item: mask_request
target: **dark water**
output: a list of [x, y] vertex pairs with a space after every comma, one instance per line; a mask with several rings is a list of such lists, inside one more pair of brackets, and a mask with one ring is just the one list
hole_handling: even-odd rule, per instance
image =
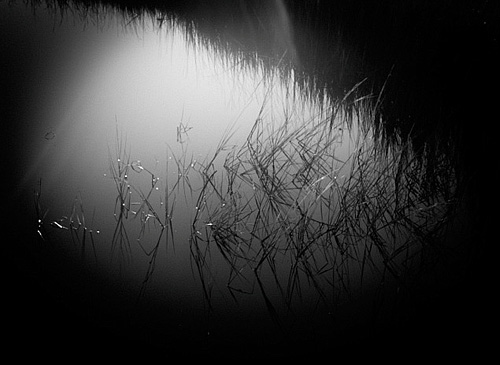
[[485, 87], [496, 78], [495, 60], [498, 41], [488, 2], [450, 8], [424, 3], [419, 6], [323, 4], [273, 1], [204, 4], [189, 2], [138, 17], [102, 7], [96, 15], [72, 4], [61, 13], [44, 7], [2, 4], [3, 80], [6, 92], [4, 146], [7, 201], [3, 223], [8, 234], [6, 286], [15, 324], [9, 327], [16, 345], [30, 344], [50, 353], [45, 332], [55, 333], [56, 346], [85, 354], [98, 352], [126, 358], [128, 351], [145, 357], [159, 352], [226, 356], [235, 359], [275, 356], [309, 356], [379, 347], [385, 341], [399, 348], [418, 346], [421, 330], [430, 341], [445, 337], [472, 344], [470, 325], [477, 322], [473, 313], [486, 302], [487, 272], [482, 253], [487, 246], [491, 215], [485, 212], [494, 175], [482, 177], [493, 168], [491, 135], [474, 126], [477, 119], [486, 125], [494, 96]]

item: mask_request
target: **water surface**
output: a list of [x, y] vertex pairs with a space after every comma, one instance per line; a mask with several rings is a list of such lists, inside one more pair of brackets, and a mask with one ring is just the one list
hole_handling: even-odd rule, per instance
[[[379, 144], [374, 106], [380, 94], [361, 91], [365, 79], [356, 80], [357, 88], [326, 87], [287, 64], [300, 61], [299, 40], [286, 7], [279, 1], [263, 19], [276, 20], [272, 52], [235, 53], [221, 45], [215, 33], [213, 41], [200, 20], [198, 34], [180, 17], [152, 14], [132, 19], [110, 9], [101, 9], [99, 15], [58, 14], [48, 9], [2, 4], [2, 28], [13, 78], [7, 80], [12, 90], [7, 114], [13, 126], [7, 132], [9, 153], [16, 156], [6, 167], [13, 173], [15, 212], [29, 223], [30, 243], [43, 253], [36, 260], [40, 272], [67, 290], [67, 303], [75, 303], [74, 312], [101, 313], [90, 317], [100, 325], [106, 321], [127, 322], [128, 331], [158, 344], [165, 340], [194, 338], [198, 346], [235, 347], [239, 340], [272, 350], [284, 341], [326, 344], [336, 325], [348, 331], [334, 334], [348, 343], [350, 334], [367, 330], [360, 324], [371, 318], [366, 307], [382, 314], [385, 302], [397, 303], [408, 298], [399, 295], [415, 277], [428, 275], [453, 208], [456, 176], [447, 157], [424, 163], [404, 134], [393, 136], [400, 144]], [[20, 267], [32, 265], [29, 258], [18, 258]], [[352, 45], [337, 44], [349, 54]], [[441, 174], [425, 173], [429, 165]], [[224, 30], [222, 39], [230, 38], [230, 30]], [[347, 94], [337, 99], [333, 96], [342, 91]]]

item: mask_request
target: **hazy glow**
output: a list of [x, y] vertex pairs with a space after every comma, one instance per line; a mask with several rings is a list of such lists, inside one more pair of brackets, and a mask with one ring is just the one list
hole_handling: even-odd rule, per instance
[[[321, 112], [292, 92], [293, 79], [285, 86], [277, 75], [261, 70], [241, 70], [203, 48], [189, 43], [181, 31], [165, 26], [159, 30], [145, 23], [138, 32], [123, 28], [121, 21], [110, 19], [106, 27], [80, 24], [74, 19], [65, 19], [61, 26], [53, 28], [50, 16], [30, 25], [29, 31], [41, 37], [32, 120], [27, 125], [24, 142], [27, 147], [22, 157], [26, 172], [24, 180], [20, 184], [31, 191], [38, 178], [43, 179], [43, 200], [50, 203], [49, 222], [69, 214], [76, 196], [81, 197], [89, 214], [95, 207], [94, 230], [101, 230], [99, 249], [107, 253], [116, 223], [113, 215], [116, 196], [115, 184], [109, 175], [110, 158], [115, 162], [116, 130], [120, 132], [132, 161], [140, 160], [143, 168], [153, 170], [162, 180], [172, 151], [188, 148], [188, 158], [202, 162], [210, 157], [225, 134], [235, 132], [228, 144], [241, 146], [258, 117], [265, 121], [266, 133], [271, 133], [285, 122], [295, 127], [322, 120]], [[157, 272], [166, 270], [170, 281], [169, 287], [176, 286], [178, 290], [190, 291], [190, 286], [183, 283], [193, 279], [190, 271], [189, 246], [184, 242], [183, 248], [177, 250], [175, 260], [167, 265], [158, 265]], [[194, 207], [180, 208], [180, 203], [175, 210], [175, 234], [189, 231]], [[141, 282], [149, 259], [134, 245], [138, 257], [134, 259], [141, 268], [135, 278]], [[280, 21], [286, 43], [293, 47], [293, 37], [286, 16], [282, 11]], [[164, 182], [160, 179], [157, 203], [164, 192]], [[340, 137], [338, 152], [348, 154], [348, 145], [341, 145]], [[183, 145], [178, 140], [179, 126], [183, 128]], [[143, 172], [138, 178], [148, 178]], [[151, 243], [156, 239], [151, 232]]]
[[[151, 29], [146, 25], [141, 34], [125, 30], [119, 22], [103, 31], [91, 25], [73, 25], [73, 19], [65, 20], [61, 26], [49, 30], [51, 20], [41, 18], [45, 21], [32, 27], [45, 39], [42, 46], [53, 51], [40, 56], [41, 73], [36, 94], [37, 105], [32, 117], [37, 119], [36, 126], [29, 131], [29, 149], [25, 154], [31, 165], [26, 176], [27, 180], [43, 175], [49, 186], [61, 181], [62, 173], [68, 179], [63, 186], [84, 189], [93, 175], [98, 176], [107, 168], [108, 146], [114, 144], [116, 122], [125, 135], [136, 156], [144, 161], [165, 156], [166, 144], [176, 145], [176, 129], [181, 121], [191, 127], [189, 136], [196, 153], [205, 154], [217, 143], [226, 129], [239, 119], [243, 125], [251, 126], [261, 106], [255, 95], [255, 88], [259, 81], [246, 75], [239, 75], [235, 78], [202, 49], [194, 49], [187, 46], [182, 33], [165, 27], [159, 31]], [[50, 139], [42, 138], [49, 132], [56, 136]], [[66, 172], [71, 171], [72, 179]]]

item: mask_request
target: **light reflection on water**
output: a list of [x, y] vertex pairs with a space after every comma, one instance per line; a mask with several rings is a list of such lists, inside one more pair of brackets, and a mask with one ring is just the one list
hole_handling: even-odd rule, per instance
[[[337, 203], [339, 194], [350, 197], [348, 182], [353, 166], [361, 173], [375, 174], [385, 169], [368, 160], [373, 143], [369, 133], [364, 133], [355, 116], [349, 129], [340, 118], [331, 124], [328, 114], [332, 107], [327, 99], [320, 106], [294, 92], [293, 76], [286, 83], [279, 77], [279, 70], [237, 68], [237, 60], [212, 54], [168, 22], [159, 30], [146, 21], [136, 31], [124, 27], [119, 17], [107, 19], [105, 26], [63, 17], [61, 24], [52, 29], [51, 16], [39, 13], [38, 23], [29, 23], [27, 31], [38, 34], [44, 49], [51, 49], [50, 54], [40, 53], [40, 78], [35, 93], [32, 120], [23, 132], [30, 148], [23, 151], [21, 165], [26, 166], [20, 186], [28, 191], [41, 180], [41, 213], [48, 232], [40, 228], [42, 239], [56, 239], [63, 249], [82, 256], [95, 268], [116, 276], [143, 297], [166, 297], [203, 309], [203, 296], [215, 307], [273, 313], [276, 310], [272, 305], [283, 301], [316, 309], [319, 302], [338, 299], [327, 290], [359, 283], [372, 266], [374, 275], [384, 276], [378, 266], [383, 261], [392, 265], [384, 243], [390, 234], [368, 225], [363, 214], [378, 214], [390, 224], [409, 211], [396, 212], [399, 207], [390, 197], [387, 204], [395, 213], [387, 219], [386, 214]], [[352, 201], [377, 209], [376, 203], [369, 203], [369, 193], [391, 192], [394, 183], [389, 169], [386, 171], [389, 183], [372, 180]], [[412, 251], [390, 247], [396, 277], [401, 252], [410, 255]], [[337, 222], [352, 222], [351, 230], [331, 235]], [[277, 171], [272, 177], [280, 179], [279, 192], [272, 192], [276, 181], [267, 180], [267, 168]], [[378, 241], [368, 246], [366, 230]], [[344, 250], [338, 242], [353, 236]], [[352, 217], [345, 218], [342, 209], [347, 206]], [[246, 300], [250, 294], [259, 301]], [[261, 242], [272, 242], [267, 248]], [[239, 180], [231, 186], [231, 178]]]
[[[60, 226], [82, 226], [82, 220], [92, 231], [97, 261], [107, 263], [110, 250], [120, 272], [138, 285], [142, 282], [151, 259], [151, 251], [160, 233], [151, 213], [142, 213], [141, 193], [149, 191], [148, 202], [159, 212], [167, 205], [166, 190], [178, 184], [170, 193], [170, 204], [176, 204], [171, 216], [173, 232], [163, 232], [162, 240], [170, 239], [167, 258], [164, 253], [155, 267], [155, 277], [166, 279], [170, 288], [192, 292], [192, 276], [188, 241], [193, 217], [196, 213], [195, 199], [202, 182], [196, 173], [209, 159], [225, 136], [231, 136], [224, 148], [228, 150], [242, 145], [257, 118], [269, 125], [270, 132], [286, 119], [291, 128], [323, 118], [323, 111], [292, 93], [293, 78], [285, 85], [278, 75], [269, 75], [269, 71], [240, 69], [224, 59], [189, 41], [181, 29], [165, 23], [160, 30], [146, 22], [138, 29], [126, 28], [118, 16], [108, 16], [104, 25], [69, 17], [57, 18], [58, 26], [53, 26], [54, 17], [39, 9], [36, 22], [26, 24], [27, 32], [36, 33], [41, 39], [40, 44], [52, 52], [41, 52], [38, 64], [40, 68], [31, 123], [25, 132], [30, 148], [23, 151], [23, 166], [27, 166], [20, 186], [31, 190], [41, 180], [41, 203], [49, 210], [45, 220], [55, 230], [52, 234], [64, 240], [68, 232]], [[131, 215], [144, 215], [127, 223], [127, 242], [112, 243], [117, 224], [116, 191], [109, 164], [118, 164], [129, 169], [128, 175], [122, 177], [129, 187]], [[149, 190], [152, 175], [157, 180], [153, 190]], [[94, 248], [89, 245], [85, 252], [92, 257]], [[75, 237], [65, 239], [81, 244]], [[339, 145], [339, 155], [346, 148]], [[223, 160], [219, 158], [217, 162], [221, 169]], [[137, 169], [138, 161], [145, 171]], [[179, 163], [185, 171], [178, 171]]]

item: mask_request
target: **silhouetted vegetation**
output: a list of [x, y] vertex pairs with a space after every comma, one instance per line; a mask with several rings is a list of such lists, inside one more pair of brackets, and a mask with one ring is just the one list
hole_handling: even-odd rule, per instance
[[[448, 155], [455, 165], [470, 175], [470, 165], [478, 162], [479, 156], [489, 154], [487, 138], [476, 131], [474, 141], [468, 139], [472, 123], [488, 120], [496, 96], [491, 87], [498, 79], [498, 3], [486, 0], [450, 1], [299, 1], [292, 0], [280, 2], [259, 0], [241, 1], [159, 1], [155, 0], [91, 1], [86, 0], [71, 2], [62, 0], [53, 2], [63, 9], [70, 4], [84, 12], [98, 11], [103, 6], [110, 6], [123, 12], [127, 21], [132, 23], [147, 14], [160, 26], [168, 19], [176, 19], [193, 41], [205, 46], [243, 68], [259, 65], [271, 69], [279, 64], [282, 77], [293, 77], [299, 91], [316, 100], [323, 100], [325, 96], [333, 100], [342, 100], [345, 108], [356, 108], [356, 99], [369, 97], [377, 113], [369, 122], [374, 124], [377, 138], [385, 145], [410, 138], [415, 152], [430, 161], [444, 154]], [[429, 177], [433, 175], [431, 161], [428, 165]]]
[[[182, 138], [188, 131], [181, 123], [177, 130], [181, 153], [169, 149], [165, 172], [176, 171], [174, 182], [156, 174], [131, 156], [123, 136], [116, 134], [116, 147], [110, 154], [110, 177], [117, 190], [114, 213], [116, 226], [110, 243], [112, 253], [127, 261], [136, 245], [149, 258], [140, 295], [153, 275], [161, 244], [174, 245], [175, 210], [183, 203], [195, 205], [189, 240], [193, 268], [200, 278], [203, 293], [209, 308], [215, 283], [222, 284], [235, 301], [258, 292], [274, 321], [282, 325], [277, 300], [291, 311], [297, 301], [313, 300], [331, 309], [341, 300], [361, 295], [366, 287], [417, 308], [412, 301], [425, 291], [424, 286], [438, 276], [444, 261], [448, 264], [461, 240], [468, 240], [467, 249], [486, 243], [486, 234], [490, 229], [486, 206], [494, 179], [482, 176], [494, 168], [490, 113], [495, 110], [498, 69], [498, 5], [492, 1], [358, 1], [270, 1], [266, 0], [172, 1], [62, 1], [32, 2], [51, 5], [63, 15], [71, 11], [88, 18], [115, 9], [123, 13], [124, 26], [139, 26], [143, 20], [160, 27], [170, 21], [183, 28], [189, 41], [197, 47], [207, 47], [236, 71], [261, 68], [272, 86], [275, 75], [293, 83], [293, 92], [323, 106], [320, 114], [309, 120], [270, 120], [258, 114], [250, 134], [241, 146], [230, 146], [230, 134], [222, 136], [214, 154], [194, 163]], [[76, 198], [70, 216], [47, 224], [38, 189], [35, 193], [36, 232], [39, 240], [47, 240], [51, 232], [68, 233], [84, 258], [90, 256], [97, 262], [94, 238], [82, 200]], [[336, 139], [354, 129], [360, 133], [348, 158], [339, 160], [336, 150]], [[457, 211], [471, 221], [468, 236], [454, 241], [446, 238], [458, 221]], [[149, 247], [141, 241], [152, 226], [157, 234]], [[129, 237], [128, 225], [139, 225], [139, 237]], [[135, 184], [131, 176], [139, 174], [148, 184]], [[227, 271], [215, 273], [214, 267], [224, 262]], [[471, 273], [481, 265], [481, 256], [469, 268]], [[377, 301], [374, 311], [387, 310]]]

